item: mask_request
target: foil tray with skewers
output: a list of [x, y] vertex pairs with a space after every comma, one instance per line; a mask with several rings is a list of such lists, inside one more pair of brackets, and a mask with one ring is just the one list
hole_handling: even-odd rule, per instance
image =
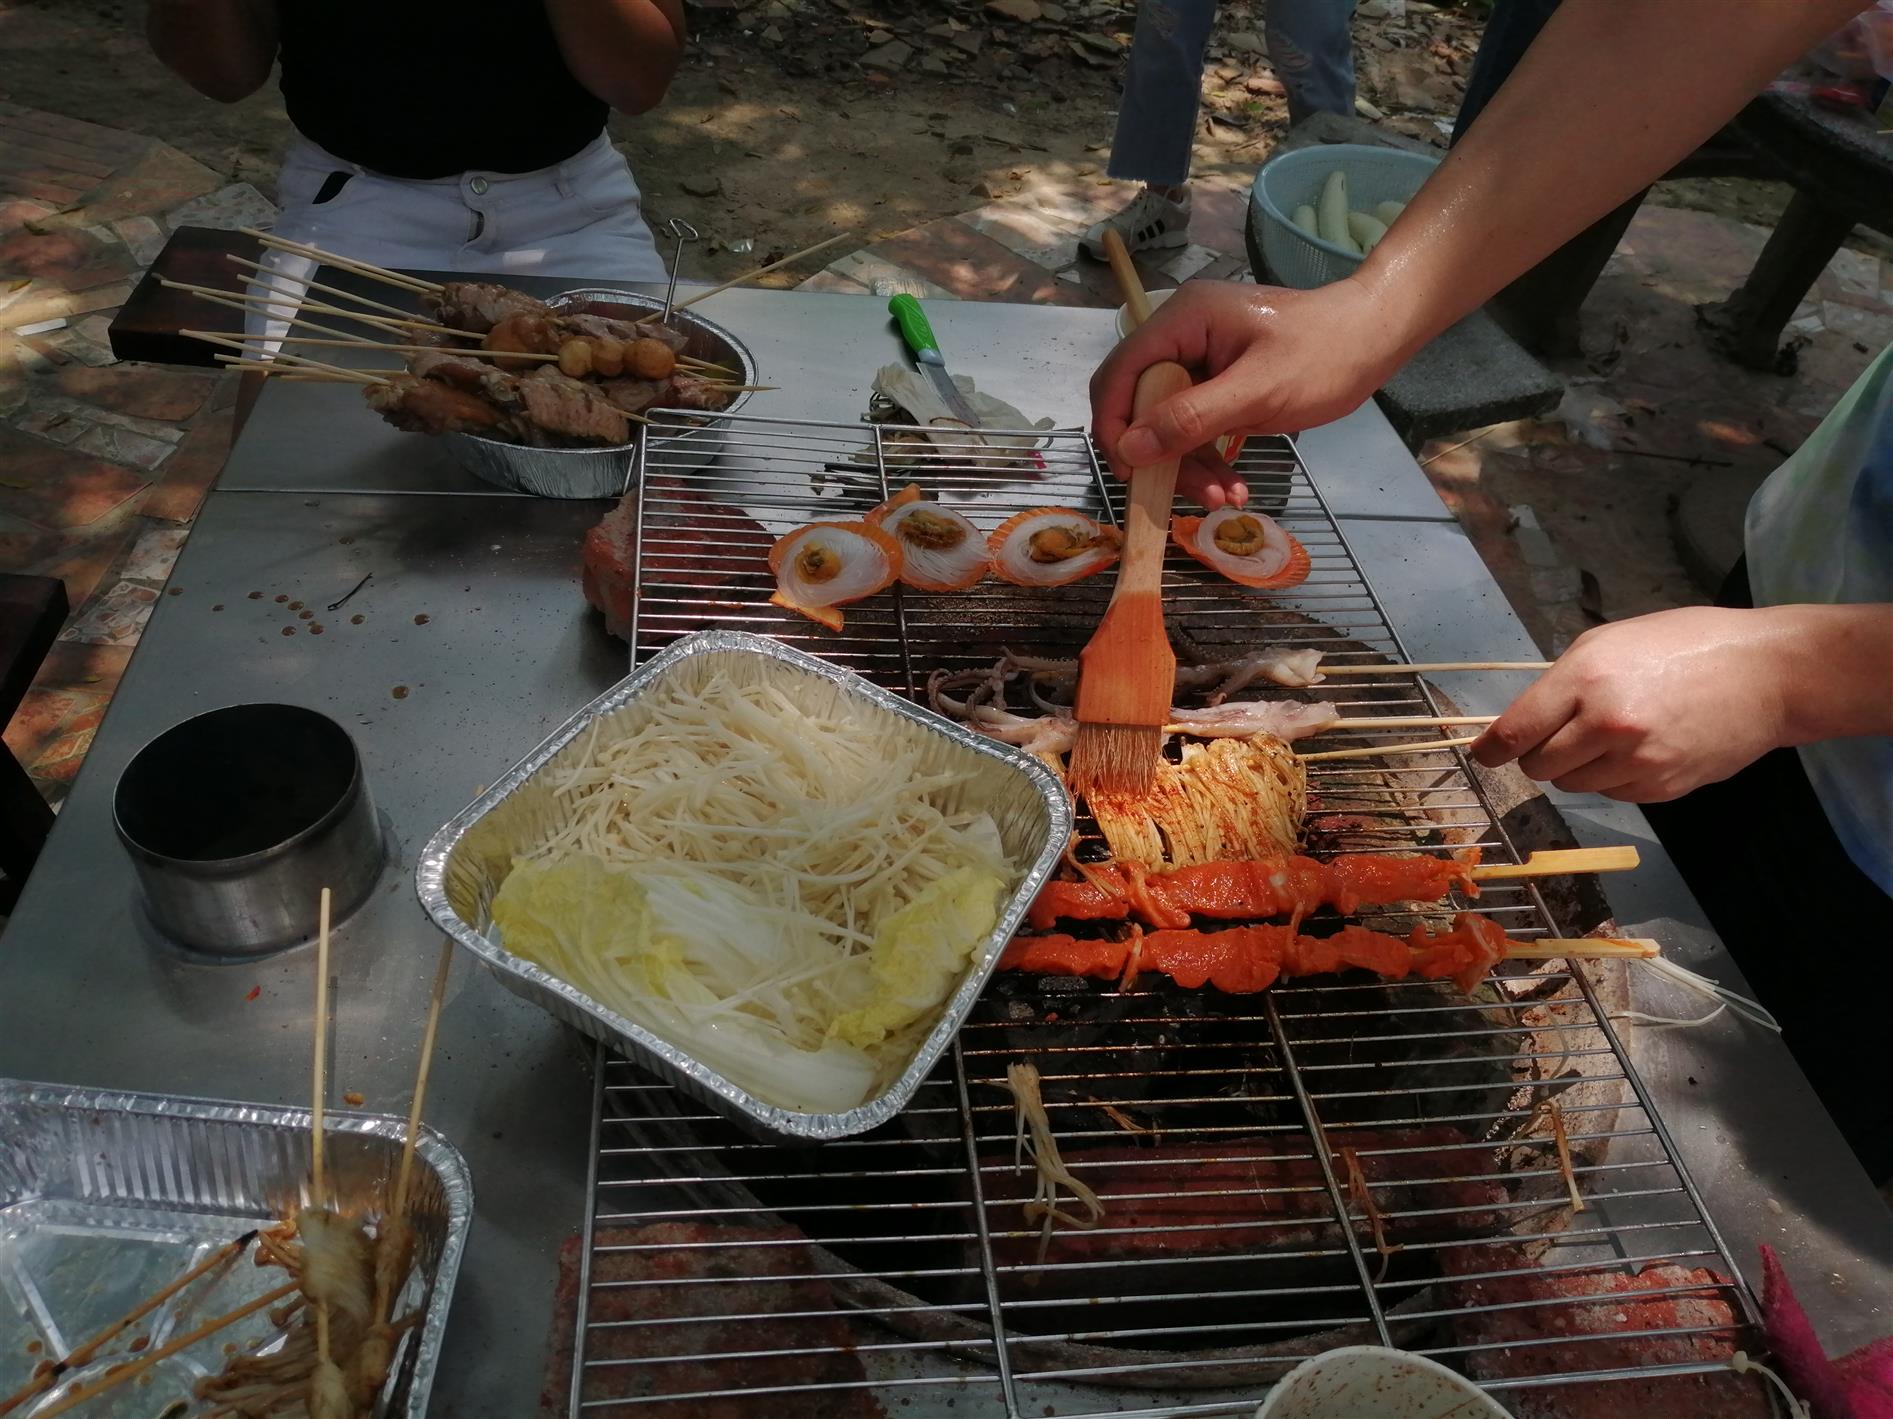
[[[640, 431], [654, 408], [672, 409], [681, 425], [667, 440], [679, 457], [702, 463], [716, 455], [716, 416], [738, 409], [755, 389], [755, 366], [748, 349], [728, 331], [669, 302], [614, 288], [579, 288], [542, 301], [495, 282], [434, 283], [266, 237], [266, 243], [383, 282], [421, 305], [416, 313], [326, 283], [290, 282], [253, 262], [264, 284], [245, 294], [160, 279], [163, 284], [245, 312], [267, 328], [239, 338], [195, 329], [182, 332], [226, 349], [216, 358], [234, 367], [296, 380], [358, 383], [370, 407], [400, 429], [444, 437], [455, 461], [474, 475], [511, 491], [558, 498], [603, 498], [624, 493]], [[338, 365], [300, 353], [308, 345], [380, 352], [401, 360], [401, 367], [370, 370]], [[374, 332], [363, 334], [328, 323], [338, 319]]]
[[[16, 1412], [29, 1416], [60, 1404], [65, 1396], [268, 1294], [283, 1278], [240, 1248], [139, 1319], [79, 1365], [50, 1374], [73, 1351], [153, 1295], [236, 1243], [297, 1213], [312, 1157], [309, 1111], [0, 1080], [0, 1331], [0, 1404], [41, 1380], [56, 1381]], [[425, 1414], [474, 1208], [469, 1170], [460, 1153], [436, 1132], [420, 1131], [406, 1206], [415, 1242], [411, 1272], [394, 1301], [400, 1315], [416, 1317], [402, 1329], [384, 1388], [371, 1402], [376, 1419]], [[167, 1357], [115, 1393], [135, 1396], [135, 1413], [195, 1416], [217, 1408], [210, 1383], [239, 1355], [265, 1361], [294, 1340], [265, 1308]], [[326, 1153], [336, 1198], [346, 1211], [377, 1215], [394, 1189], [407, 1123], [395, 1116], [329, 1113]]]

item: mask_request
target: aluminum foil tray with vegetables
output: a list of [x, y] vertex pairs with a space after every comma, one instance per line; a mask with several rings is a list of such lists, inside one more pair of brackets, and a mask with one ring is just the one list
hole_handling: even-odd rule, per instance
[[947, 1047], [1068, 839], [1072, 814], [1064, 790], [1042, 764], [819, 659], [760, 636], [711, 631], [681, 640], [578, 714], [433, 838], [417, 871], [420, 896], [433, 919], [517, 991], [765, 1136], [806, 1142], [863, 1132], [895, 1116]]

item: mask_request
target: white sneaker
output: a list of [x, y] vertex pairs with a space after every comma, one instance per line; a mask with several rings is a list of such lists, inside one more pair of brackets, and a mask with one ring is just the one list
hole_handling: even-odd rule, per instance
[[1150, 188], [1146, 188], [1126, 208], [1089, 228], [1081, 243], [1085, 253], [1098, 261], [1108, 259], [1102, 240], [1107, 229], [1116, 229], [1130, 252], [1160, 248], [1178, 247], [1186, 244], [1191, 208], [1187, 191], [1182, 201], [1175, 201]]

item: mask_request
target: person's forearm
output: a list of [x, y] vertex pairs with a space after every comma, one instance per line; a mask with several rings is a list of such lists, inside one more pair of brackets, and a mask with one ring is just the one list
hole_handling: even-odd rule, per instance
[[1792, 605], [1758, 611], [1776, 624], [1784, 657], [1779, 676], [1784, 707], [1785, 743], [1798, 744], [1859, 735], [1893, 735], [1893, 603], [1842, 605]]
[[566, 65], [585, 88], [623, 113], [636, 114], [652, 109], [662, 100], [681, 60], [687, 30], [681, 0], [544, 0]]
[[1515, 71], [1357, 273], [1390, 321], [1404, 358], [1696, 149], [1787, 65], [1862, 8], [1862, 0], [1745, 0], [1732, 6], [1671, 0], [1564, 0]]
[[258, 90], [268, 79], [279, 44], [274, 0], [150, 0], [146, 25], [148, 40], [158, 58], [199, 92], [220, 102], [235, 102]]

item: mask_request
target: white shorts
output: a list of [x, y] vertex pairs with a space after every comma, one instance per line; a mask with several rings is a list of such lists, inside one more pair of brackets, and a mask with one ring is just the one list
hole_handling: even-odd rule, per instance
[[[664, 281], [667, 274], [641, 210], [641, 194], [625, 160], [602, 135], [562, 164], [522, 174], [469, 172], [442, 179], [412, 180], [382, 176], [335, 157], [300, 135], [292, 142], [279, 178], [280, 213], [274, 234], [361, 261], [394, 268], [646, 282]], [[272, 274], [269, 289], [286, 297], [270, 313], [287, 317], [313, 273], [315, 262], [272, 250], [263, 259]], [[280, 337], [286, 327], [258, 312], [245, 323], [250, 332]], [[336, 171], [352, 174], [346, 184], [325, 203], [315, 198]]]

